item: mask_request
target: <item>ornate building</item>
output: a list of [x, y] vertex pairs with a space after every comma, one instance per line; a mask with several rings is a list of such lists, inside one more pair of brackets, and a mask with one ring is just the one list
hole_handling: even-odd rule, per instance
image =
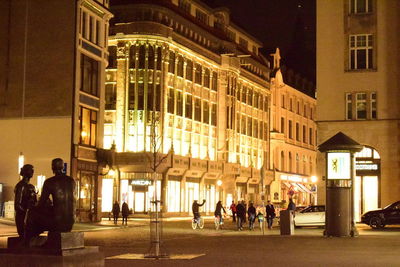
[[[293, 187], [300, 204], [314, 203], [315, 193], [311, 187], [311, 175], [315, 169], [315, 126], [308, 110], [315, 110], [315, 100], [280, 81], [271, 83], [269, 62], [259, 52], [261, 43], [230, 21], [229, 11], [222, 8], [212, 9], [198, 1], [115, 1], [112, 10], [116, 18], [110, 28], [109, 45], [110, 60], [106, 72], [106, 105], [104, 135], [104, 148], [108, 149], [115, 145], [116, 152], [110, 165], [113, 169], [103, 178], [103, 212], [108, 212], [114, 199], [128, 202], [134, 213], [147, 212], [155, 189], [154, 179], [158, 180], [159, 195], [167, 213], [190, 214], [192, 201], [206, 199], [204, 211], [213, 212], [218, 199], [228, 206], [232, 201], [245, 200], [261, 204], [262, 194], [278, 203], [287, 198], [286, 184]], [[286, 115], [295, 117], [294, 123], [298, 122], [307, 127], [307, 141], [297, 142], [288, 136], [274, 134], [275, 144], [270, 142], [270, 121], [284, 113], [274, 101], [271, 108], [271, 92], [289, 95], [307, 109], [307, 115]], [[302, 158], [301, 169], [282, 169], [269, 159], [280, 160], [272, 155], [282, 151], [289, 155], [293, 153]], [[274, 199], [271, 184], [275, 180], [274, 189], [279, 188], [279, 197]], [[277, 144], [287, 137], [287, 145], [283, 147]], [[303, 169], [303, 157], [308, 164]], [[291, 175], [283, 182], [283, 175]], [[309, 141], [309, 128], [312, 133]], [[280, 128], [278, 123], [273, 129]], [[298, 180], [291, 181], [292, 176]]]
[[[193, 200], [207, 199], [204, 211], [213, 211], [218, 200], [226, 204], [234, 200], [260, 201], [260, 193], [273, 175], [268, 171], [269, 147], [269, 105], [270, 97], [268, 61], [258, 51], [262, 44], [230, 21], [229, 12], [224, 9], [211, 9], [199, 1], [172, 1], [121, 1], [112, 8], [115, 18], [109, 37], [110, 62], [106, 72], [106, 107], [104, 133], [104, 147], [109, 149], [114, 142], [116, 151], [113, 176], [108, 174], [102, 181], [109, 187], [103, 187], [104, 212], [108, 211], [114, 197], [127, 202], [135, 213], [148, 211], [154, 188], [152, 172], [155, 164], [159, 165], [155, 170], [165, 211], [172, 213], [190, 213]], [[263, 181], [260, 170], [264, 165], [266, 170]]]
[[31, 182], [40, 190], [45, 178], [52, 176], [51, 163], [52, 158], [61, 157], [65, 162], [65, 172], [75, 178], [77, 182], [78, 201], [77, 206], [79, 220], [97, 220], [101, 197], [99, 190], [102, 181], [98, 179], [98, 166], [96, 152], [99, 147], [103, 147], [104, 90], [105, 72], [108, 57], [107, 44], [109, 20], [112, 16], [108, 9], [108, 0], [92, 0], [24, 1], [15, 1], [7, 0], [0, 3], [0, 73], [0, 130], [0, 144], [2, 148], [0, 159], [2, 166], [0, 173], [0, 202], [4, 201], [8, 203], [6, 216], [13, 217], [13, 189], [19, 178], [19, 169], [25, 162], [34, 165], [35, 173]]
[[[361, 214], [369, 210], [385, 206], [399, 199], [400, 192], [400, 182], [399, 164], [400, 158], [398, 141], [399, 135], [399, 94], [400, 90], [398, 81], [400, 73], [399, 54], [399, 47], [400, 39], [393, 29], [393, 25], [399, 25], [400, 11], [400, 2], [387, 0], [344, 0], [342, 1], [317, 1], [317, 73], [318, 95], [317, 117], [318, 123], [318, 142], [322, 143], [340, 131], [365, 146], [364, 150], [356, 154], [356, 174], [354, 186], [355, 219], [359, 220]], [[320, 154], [319, 159], [319, 177], [325, 176], [324, 155]], [[321, 189], [324, 190], [324, 184], [321, 182]], [[320, 201], [324, 201], [323, 194]]]

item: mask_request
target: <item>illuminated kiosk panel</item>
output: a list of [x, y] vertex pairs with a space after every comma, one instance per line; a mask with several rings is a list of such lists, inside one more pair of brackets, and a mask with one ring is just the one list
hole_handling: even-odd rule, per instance
[[351, 179], [351, 166], [350, 153], [336, 152], [334, 153], [328, 153], [327, 158], [327, 169], [328, 179]]

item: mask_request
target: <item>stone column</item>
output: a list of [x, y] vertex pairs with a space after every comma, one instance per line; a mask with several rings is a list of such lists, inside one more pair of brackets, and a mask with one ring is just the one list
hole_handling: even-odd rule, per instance
[[127, 84], [129, 80], [127, 69], [127, 57], [128, 50], [127, 46], [125, 42], [118, 42], [117, 47], [117, 56], [116, 91], [116, 119], [115, 123], [116, 127], [116, 151], [120, 152], [124, 151], [125, 147], [125, 126], [126, 110]]

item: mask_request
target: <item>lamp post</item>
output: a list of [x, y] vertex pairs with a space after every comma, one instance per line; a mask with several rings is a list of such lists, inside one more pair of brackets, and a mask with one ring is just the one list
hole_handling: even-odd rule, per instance
[[340, 131], [335, 135], [320, 145], [319, 144], [318, 151], [326, 153], [326, 207], [325, 228], [324, 235], [329, 236], [351, 236], [353, 237], [358, 235], [354, 220], [354, 181], [355, 177], [354, 158], [354, 153], [362, 150], [363, 146]]

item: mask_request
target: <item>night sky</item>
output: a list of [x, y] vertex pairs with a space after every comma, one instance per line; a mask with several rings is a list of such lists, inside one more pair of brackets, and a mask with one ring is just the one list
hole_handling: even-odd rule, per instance
[[264, 55], [268, 55], [275, 50], [276, 46], [281, 49], [282, 63], [311, 80], [315, 83], [315, 33], [316, 27], [315, 0], [200, 0], [212, 7], [217, 7], [224, 6], [229, 8], [231, 12], [231, 20], [237, 25], [247, 31], [258, 39], [263, 42], [265, 49], [261, 51]]

